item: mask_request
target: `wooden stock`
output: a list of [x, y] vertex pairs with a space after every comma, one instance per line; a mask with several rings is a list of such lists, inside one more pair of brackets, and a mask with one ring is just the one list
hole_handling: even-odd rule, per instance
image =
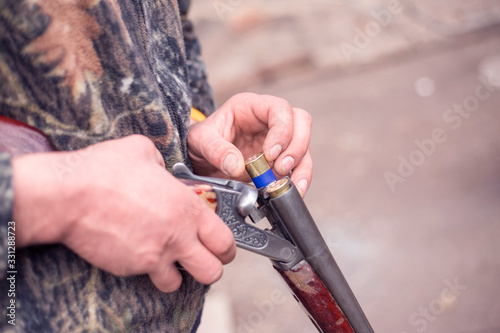
[[192, 189], [203, 201], [209, 208], [215, 212], [217, 212], [217, 195], [211, 186], [194, 180], [182, 179], [178, 179], [181, 181]]
[[320, 332], [327, 333], [355, 333], [347, 319], [333, 297], [310, 265], [304, 259], [292, 268], [285, 271], [275, 267], [275, 268], [289, 286], [297, 301], [301, 304], [311, 320]]

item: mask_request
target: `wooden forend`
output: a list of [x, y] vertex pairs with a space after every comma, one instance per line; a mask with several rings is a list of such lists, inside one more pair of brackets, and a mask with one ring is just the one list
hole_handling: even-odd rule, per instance
[[302, 306], [319, 331], [325, 333], [354, 333], [354, 331], [340, 308], [322, 281], [310, 265], [304, 259], [291, 269], [284, 271], [275, 267], [290, 288], [296, 299]]

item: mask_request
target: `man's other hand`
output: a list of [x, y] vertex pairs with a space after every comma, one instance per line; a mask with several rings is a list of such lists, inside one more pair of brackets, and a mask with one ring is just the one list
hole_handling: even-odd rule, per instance
[[211, 284], [221, 277], [223, 264], [230, 262], [234, 258], [236, 249], [232, 233], [216, 214], [208, 208], [196, 194], [167, 171], [160, 153], [148, 138], [137, 134], [125, 138], [103, 142], [89, 147], [81, 151], [81, 159], [62, 179], [57, 177], [55, 166], [66, 163], [69, 154], [74, 154], [78, 152], [58, 152], [27, 155], [13, 159], [13, 176], [15, 196], [14, 213], [17, 229], [19, 247], [41, 244], [56, 243], [64, 244], [90, 263], [113, 274], [122, 276], [148, 274], [159, 289], [167, 293], [178, 289], [182, 281], [176, 263], [180, 264], [198, 281], [204, 284]]

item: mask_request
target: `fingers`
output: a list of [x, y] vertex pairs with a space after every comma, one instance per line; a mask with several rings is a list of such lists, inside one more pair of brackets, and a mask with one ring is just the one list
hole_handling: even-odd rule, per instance
[[209, 285], [219, 280], [223, 272], [223, 267], [221, 261], [209, 251], [201, 243], [197, 243], [190, 248], [184, 251], [182, 256], [179, 260], [179, 264], [191, 274], [195, 280], [203, 284]]
[[189, 148], [192, 160], [205, 160], [210, 165], [214, 166], [223, 172], [228, 176], [235, 178], [240, 177], [244, 171], [244, 159], [242, 154], [239, 149], [221, 135], [216, 126], [196, 126], [189, 134]]
[[249, 105], [258, 119], [267, 125], [269, 129], [262, 147], [267, 161], [274, 161], [274, 169], [278, 174], [283, 176], [288, 174], [292, 169], [298, 165], [305, 156], [308, 151], [311, 134], [312, 120], [311, 116], [304, 110], [297, 108], [292, 108], [290, 104], [286, 101], [277, 97], [264, 95], [260, 96], [255, 95], [251, 95], [251, 101]]
[[312, 180], [312, 176], [313, 164], [311, 155], [309, 149], [305, 156], [295, 168], [292, 173], [291, 179], [298, 189], [300, 194], [304, 198], [307, 191], [310, 185]]
[[224, 264], [231, 262], [234, 258], [236, 254], [236, 244], [231, 230], [217, 217], [216, 220], [212, 223], [203, 222], [198, 232], [198, 236], [202, 244]]
[[158, 289], [166, 293], [171, 292], [178, 290], [182, 283], [182, 277], [178, 269], [172, 261], [168, 261], [163, 264], [159, 264], [156, 270], [150, 273], [149, 274], [151, 280], [155, 285]]
[[[234, 258], [236, 253], [236, 243], [232, 232], [228, 226], [204, 203], [202, 199], [188, 188], [189, 194], [191, 197], [191, 203], [187, 206], [187, 210], [183, 210], [182, 219], [194, 221], [196, 225], [197, 237], [195, 240], [201, 244], [224, 264], [231, 262]], [[189, 246], [185, 249], [188, 253], [192, 246]], [[184, 243], [188, 243], [189, 239], [186, 239]], [[189, 203], [189, 200], [184, 201]]]
[[[164, 253], [165, 257], [177, 262], [200, 283], [209, 285], [219, 280], [223, 272], [223, 264], [229, 263], [235, 257], [236, 249], [235, 241], [231, 231], [217, 215], [207, 207], [205, 203], [196, 195], [191, 190], [186, 188], [189, 192], [189, 198], [182, 200], [185, 209], [181, 208], [179, 218], [183, 220], [184, 226], [180, 232], [183, 232], [172, 245], [172, 250]], [[169, 286], [178, 288], [176, 277], [165, 278], [163, 287], [167, 288]], [[170, 274], [170, 271], [166, 271], [165, 274]], [[191, 226], [191, 231], [187, 231]]]
[[190, 239], [182, 239], [174, 253], [178, 254], [174, 256], [167, 252], [163, 255], [166, 263], [150, 274], [150, 278], [159, 289], [165, 292], [171, 292], [176, 290], [180, 287], [182, 280], [177, 268], [173, 262], [175, 260], [200, 283], [208, 285], [213, 283], [221, 278], [223, 271], [223, 264], [227, 264], [234, 259], [236, 248], [234, 238], [228, 227], [219, 219], [215, 217], [213, 220], [209, 218], [199, 219], [201, 221], [198, 232], [198, 238]]
[[[294, 132], [294, 112], [290, 104], [286, 101], [282, 99], [270, 96], [261, 96], [263, 105], [270, 105], [270, 107], [267, 111], [267, 122], [269, 129], [263, 144], [263, 151], [267, 160], [270, 161], [274, 161], [289, 145]], [[263, 111], [258, 109], [257, 108], [256, 112]]]
[[234, 259], [236, 252], [236, 246], [234, 238], [230, 230], [214, 213], [210, 212], [214, 219], [208, 213], [201, 223], [198, 230], [199, 242], [193, 242], [190, 246], [180, 250], [181, 256], [178, 262], [199, 282], [205, 284], [211, 284], [219, 280], [223, 273], [223, 269], [222, 265], [230, 262]]
[[[277, 174], [283, 176], [288, 175], [293, 170], [291, 178], [297, 187], [303, 198], [310, 184], [311, 184], [313, 165], [309, 147], [312, 125], [312, 117], [305, 111], [298, 108], [292, 108], [292, 115], [291, 120], [285, 107], [281, 108], [273, 114], [270, 109], [269, 122], [270, 129], [264, 144], [264, 149], [267, 160], [274, 161], [273, 168]], [[280, 121], [272, 121], [270, 120], [280, 116], [284, 118]]]
[[[306, 111], [293, 108], [286, 100], [272, 96], [243, 93], [232, 97], [212, 115], [203, 122], [192, 128], [188, 136], [188, 147], [195, 171], [203, 175], [219, 176], [217, 172], [222, 171], [225, 175], [242, 180], [241, 176], [245, 175], [244, 162], [244, 157], [248, 157], [262, 150], [267, 160], [273, 162], [273, 167], [278, 174], [283, 176], [289, 173], [291, 169], [299, 165], [307, 153], [311, 132], [311, 117]], [[302, 164], [304, 169], [307, 164]], [[311, 176], [305, 178], [310, 180]]]
[[[236, 251], [234, 238], [230, 230], [220, 219], [192, 190], [180, 184], [183, 188], [176, 191], [181, 205], [178, 210], [177, 220], [182, 221], [184, 226], [179, 232], [178, 236], [174, 242], [170, 244], [169, 249], [162, 254], [164, 266], [150, 274], [152, 282], [162, 291], [169, 292], [177, 290], [182, 283], [182, 279], [175, 264], [176, 261], [200, 283], [209, 285], [220, 279], [223, 271], [222, 265], [228, 263], [234, 258]], [[213, 161], [223, 158], [220, 154], [226, 149], [223, 145], [230, 145], [216, 132], [207, 131], [203, 134], [211, 137], [214, 143], [200, 151], [204, 156], [208, 156]], [[153, 147], [147, 149], [157, 149]], [[148, 152], [152, 155], [152, 150]]]
[[[223, 263], [211, 252], [199, 242], [193, 242], [188, 249], [178, 250], [183, 254], [179, 257], [178, 262], [184, 269], [192, 275], [194, 279], [203, 284], [208, 285], [212, 284], [219, 280], [223, 272]], [[178, 290], [182, 282], [182, 277], [177, 266], [176, 266], [171, 257], [167, 257], [165, 263], [159, 265], [154, 271], [149, 274], [150, 278], [157, 288], [164, 292], [172, 292]]]
[[[303, 178], [309, 182], [311, 181], [312, 175], [312, 161], [307, 154], [309, 150], [309, 143], [311, 134], [312, 120], [310, 115], [302, 109], [294, 108], [293, 135], [289, 144], [274, 162], [274, 168], [277, 173], [282, 176], [286, 175], [294, 168], [295, 168], [294, 172], [300, 172]], [[296, 169], [300, 164], [300, 169]]]

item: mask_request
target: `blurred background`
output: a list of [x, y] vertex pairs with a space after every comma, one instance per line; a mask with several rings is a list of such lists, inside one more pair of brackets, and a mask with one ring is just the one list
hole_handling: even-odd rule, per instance
[[[426, 332], [491, 333], [500, 331], [500, 0], [437, 0], [433, 1], [347, 0], [212, 0], [193, 2], [190, 14], [202, 43], [204, 56], [218, 105], [234, 94], [243, 91], [275, 95], [287, 99], [292, 105], [309, 111], [314, 120], [311, 149], [315, 165], [314, 178], [305, 201], [376, 332], [417, 333]], [[208, 296], [200, 333], [312, 333], [316, 331], [267, 260], [240, 249], [234, 262], [226, 266], [223, 278], [213, 286]]]

